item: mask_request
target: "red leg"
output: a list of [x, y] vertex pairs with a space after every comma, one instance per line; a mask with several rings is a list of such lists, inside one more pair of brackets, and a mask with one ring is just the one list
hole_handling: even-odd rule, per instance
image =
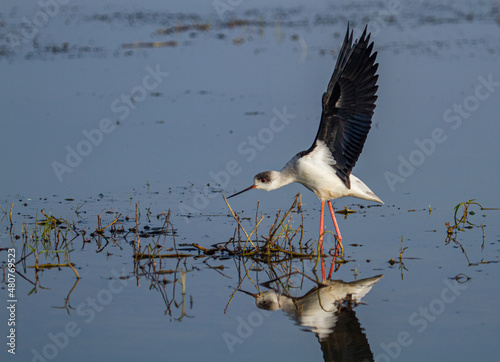
[[324, 225], [324, 201], [321, 201], [320, 227], [319, 244], [321, 252], [322, 255], [323, 253], [323, 243]]
[[[322, 256], [323, 254], [323, 244], [324, 224], [324, 202], [322, 199], [321, 204], [320, 224], [320, 228], [319, 241], [318, 239], [320, 250], [320, 252]], [[325, 270], [323, 258], [321, 255], [321, 260], [322, 273], [323, 281], [325, 280]]]
[[329, 275], [329, 280], [331, 278], [336, 260], [336, 256], [337, 256], [339, 252], [339, 248], [341, 244], [342, 238], [340, 232], [334, 213], [332, 205], [330, 200], [328, 200], [328, 204], [331, 216], [332, 216], [332, 221], [333, 221], [337, 236], [337, 244], [335, 253], [330, 270]]
[[[337, 236], [338, 242], [341, 243], [342, 239], [338, 225], [335, 217], [332, 205], [330, 200], [328, 200], [328, 204], [331, 216], [333, 221]], [[338, 248], [337, 249], [338, 251]]]
[[322, 278], [323, 283], [326, 280], [325, 275], [325, 265], [323, 257], [321, 257], [321, 262]]
[[334, 269], [337, 255], [335, 254], [333, 257], [332, 263], [330, 269], [328, 277], [328, 279], [332, 280], [331, 279]]

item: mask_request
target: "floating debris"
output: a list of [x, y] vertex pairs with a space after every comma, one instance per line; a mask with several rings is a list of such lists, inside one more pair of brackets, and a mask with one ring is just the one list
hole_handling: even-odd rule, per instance
[[174, 47], [178, 45], [178, 41], [158, 41], [154, 42], [142, 42], [126, 43], [122, 44], [122, 48], [125, 49], [131, 49], [152, 48], [173, 47]]
[[334, 212], [336, 213], [346, 215], [353, 213], [356, 213], [357, 211], [350, 209], [347, 208], [347, 206], [344, 206], [344, 209], [336, 211]]

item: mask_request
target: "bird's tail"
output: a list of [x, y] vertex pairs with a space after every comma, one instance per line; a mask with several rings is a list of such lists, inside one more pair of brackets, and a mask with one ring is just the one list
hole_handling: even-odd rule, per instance
[[349, 196], [351, 196], [366, 200], [378, 202], [384, 205], [384, 202], [377, 196], [374, 193], [371, 189], [358, 178], [352, 174], [350, 175], [351, 187], [351, 192]]

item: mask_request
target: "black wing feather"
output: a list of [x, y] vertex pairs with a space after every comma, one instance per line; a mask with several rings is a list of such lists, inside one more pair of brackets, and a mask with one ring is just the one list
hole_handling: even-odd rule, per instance
[[352, 45], [353, 35], [348, 26], [345, 38], [338, 57], [335, 68], [327, 89], [322, 98], [322, 113], [320, 125], [315, 141], [308, 152], [312, 151], [316, 146], [316, 141], [321, 140], [328, 146], [336, 162], [334, 166], [337, 175], [341, 178], [348, 188], [350, 188], [350, 174], [363, 148], [367, 135], [371, 127], [371, 121], [375, 107], [378, 75], [376, 73], [378, 66], [376, 61], [377, 51], [372, 54], [373, 42], [369, 44], [370, 38], [366, 26], [360, 39]]

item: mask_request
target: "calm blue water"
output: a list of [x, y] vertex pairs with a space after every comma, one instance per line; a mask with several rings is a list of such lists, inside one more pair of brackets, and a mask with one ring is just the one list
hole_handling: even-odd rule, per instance
[[[273, 291], [259, 284], [286, 273], [284, 266], [257, 265], [232, 258], [192, 258], [162, 261], [166, 283], [151, 283], [151, 275], [134, 275], [132, 236], [113, 239], [99, 254], [95, 240], [84, 245], [82, 235], [75, 237], [71, 258], [82, 277], [75, 286], [75, 274], [67, 268], [46, 270], [37, 274], [29, 267], [16, 277], [16, 356], [10, 356], [4, 343], [1, 357], [22, 360], [247, 360], [322, 360], [325, 355], [346, 356], [346, 350], [327, 348], [344, 336], [352, 337], [355, 351], [368, 350], [375, 361], [468, 360], [494, 360], [498, 353], [496, 300], [499, 294], [499, 211], [471, 206], [470, 221], [476, 225], [457, 234], [456, 242], [447, 243], [446, 222], [453, 222], [454, 205], [474, 198], [485, 207], [498, 208], [498, 123], [500, 31], [495, 3], [439, 2], [337, 4], [294, 2], [284, 6], [267, 2], [220, 2], [234, 7], [226, 12], [210, 3], [69, 2], [51, 10], [32, 4], [0, 5], [1, 117], [0, 206], [7, 211], [13, 201], [14, 236], [31, 229], [43, 210], [59, 218], [70, 218], [89, 235], [97, 226], [97, 215], [106, 210], [118, 211], [124, 228], [134, 227], [135, 203], [141, 207], [141, 226], [161, 227], [156, 215], [171, 209], [177, 244], [197, 243], [205, 247], [231, 239], [235, 225], [221, 196], [248, 187], [256, 172], [281, 168], [296, 152], [308, 148], [317, 131], [321, 96], [327, 85], [348, 20], [357, 33], [369, 21], [378, 56], [380, 79], [374, 124], [355, 172], [386, 204], [380, 207], [361, 208], [355, 199], [337, 200], [336, 207], [347, 205], [358, 212], [344, 219], [339, 215], [347, 262], [332, 277], [347, 283], [384, 274], [354, 309], [330, 314], [325, 320], [334, 321], [331, 336], [325, 339], [286, 310], [270, 312], [258, 308], [253, 297], [238, 290], [226, 308], [236, 288], [252, 293]], [[232, 208], [253, 221], [257, 204], [266, 217], [258, 232], [265, 234], [277, 210], [289, 209], [296, 192], [303, 192], [305, 241], [318, 238], [318, 198], [297, 184], [269, 193], [255, 191], [230, 200]], [[317, 286], [305, 277], [302, 289], [292, 288], [289, 294], [301, 302]], [[2, 248], [11, 246], [8, 216], [0, 222]], [[295, 261], [292, 265], [314, 279], [314, 261]], [[401, 237], [406, 248], [403, 271], [388, 260], [398, 259]], [[228, 26], [229, 19], [246, 19], [251, 25]], [[22, 239], [14, 240], [17, 261], [21, 259]], [[5, 312], [0, 329], [8, 336], [8, 316]], [[283, 121], [278, 131], [270, 131], [274, 117]], [[471, 279], [459, 285], [454, 278], [463, 274]], [[165, 249], [173, 246], [172, 236], [165, 237]], [[211, 24], [208, 30], [199, 30], [195, 24]], [[293, 276], [293, 285], [302, 283], [302, 277]], [[2, 249], [2, 263], [7, 263], [7, 251]], [[148, 42], [169, 42], [153, 48]], [[250, 276], [239, 285], [247, 267]], [[1, 298], [8, 300], [6, 283]], [[186, 275], [182, 294], [181, 272]], [[112, 213], [102, 217], [111, 223]], [[179, 31], [165, 34], [176, 25]], [[65, 299], [72, 290], [65, 310]]]

